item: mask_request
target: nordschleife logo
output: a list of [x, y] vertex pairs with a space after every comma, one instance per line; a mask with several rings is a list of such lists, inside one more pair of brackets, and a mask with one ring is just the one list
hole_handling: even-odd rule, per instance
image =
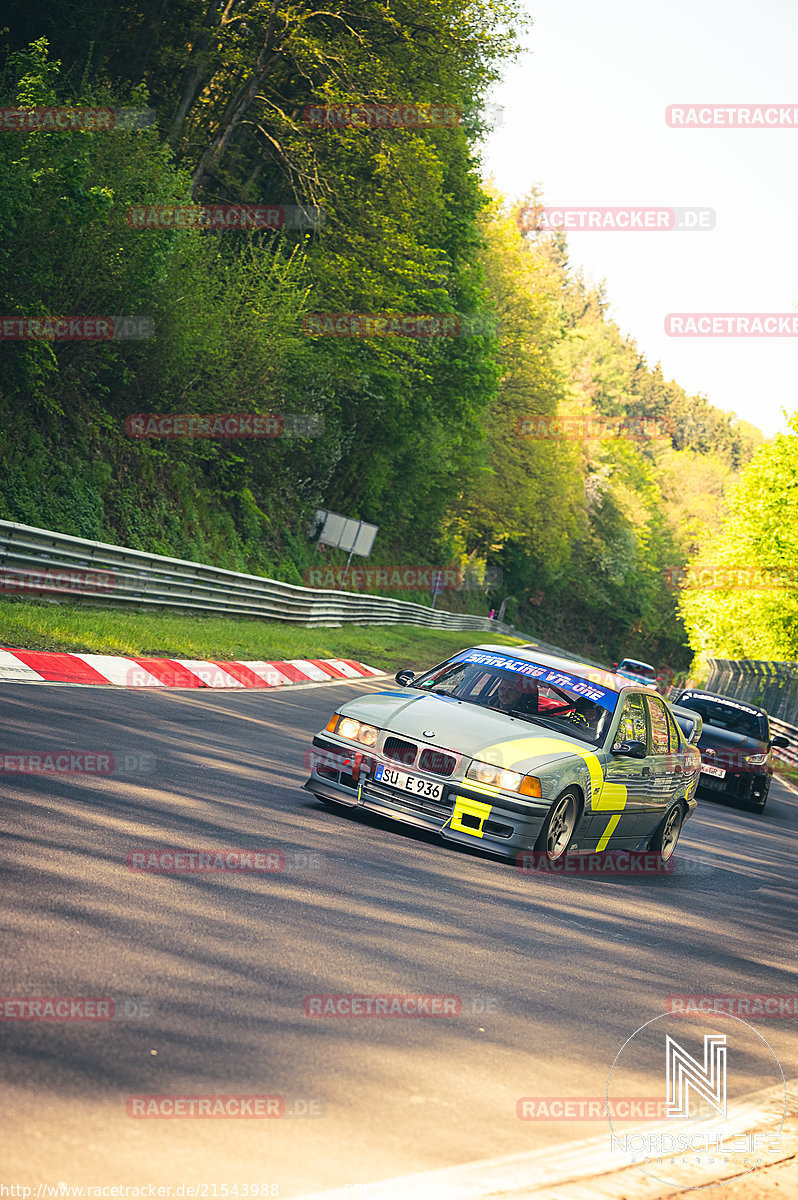
[[704, 1056], [703, 1066], [674, 1039], [666, 1034], [666, 1058], [667, 1114], [669, 1118], [690, 1116], [689, 1092], [691, 1088], [702, 1097], [725, 1119], [727, 1115], [726, 1086], [726, 1035], [705, 1035], [704, 1040]]
[[[680, 1191], [706, 1187], [717, 1182], [718, 1164], [723, 1163], [726, 1174], [742, 1175], [775, 1161], [781, 1147], [781, 1134], [786, 1114], [786, 1085], [781, 1065], [766, 1039], [750, 1024], [729, 1014], [700, 1012], [695, 1020], [686, 1021], [682, 1014], [666, 1013], [645, 1023], [624, 1042], [612, 1065], [606, 1087], [606, 1113], [610, 1128], [610, 1153], [625, 1165], [635, 1165], [647, 1176]], [[634, 1129], [617, 1121], [618, 1103], [625, 1096], [643, 1096], [659, 1098], [661, 1116], [639, 1122]]]

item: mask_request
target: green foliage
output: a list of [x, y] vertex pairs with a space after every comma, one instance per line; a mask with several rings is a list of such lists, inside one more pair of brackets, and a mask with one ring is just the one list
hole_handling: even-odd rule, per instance
[[778, 436], [758, 449], [729, 497], [728, 508], [720, 535], [704, 540], [686, 578], [680, 604], [695, 652], [716, 657], [791, 661], [798, 658], [798, 413], [790, 418], [792, 433]]
[[[30, 522], [63, 527], [62, 507], [43, 473], [35, 502], [28, 482], [37, 480], [26, 446], [31, 425], [92, 504], [75, 504], [69, 520], [78, 533], [295, 577], [301, 569], [308, 516], [322, 504], [377, 523], [386, 560], [437, 558], [445, 512], [479, 452], [482, 417], [497, 388], [491, 337], [314, 339], [301, 331], [307, 311], [479, 312], [485, 303], [478, 222], [484, 199], [473, 154], [479, 100], [513, 41], [505, 29], [512, 9], [498, 3], [367, 4], [364, 12], [250, 2], [204, 8], [123, 4], [112, 23], [88, 0], [67, 16], [43, 11], [32, 30], [30, 12], [12, 3], [5, 99], [28, 103], [154, 104], [171, 147], [156, 128], [132, 132], [9, 135], [0, 142], [0, 288], [6, 313], [135, 313], [153, 318], [156, 336], [144, 342], [10, 344], [0, 367], [0, 405], [6, 430], [2, 510]], [[186, 203], [193, 198], [272, 203], [323, 202], [325, 225], [314, 233], [287, 229], [282, 235], [130, 229], [124, 217], [131, 205]], [[322, 418], [321, 438], [228, 443], [203, 441], [135, 442], [124, 435], [124, 419], [133, 413], [296, 412]], [[453, 103], [468, 115], [462, 127], [438, 130], [310, 131], [300, 118], [305, 102], [387, 98]], [[24, 35], [43, 31], [67, 60], [63, 68], [50, 57], [45, 39], [25, 47]], [[261, 72], [264, 41], [271, 47], [270, 70]], [[251, 96], [240, 93], [247, 77], [258, 82]], [[83, 40], [97, 27], [96, 44]], [[88, 472], [98, 460], [106, 472]]]
[[[592, 657], [634, 655], [685, 667], [691, 658], [672, 580], [677, 579], [704, 528], [719, 526], [725, 488], [739, 464], [749, 458], [758, 433], [664, 379], [659, 367], [650, 368], [631, 339], [624, 339], [608, 315], [603, 289], [590, 287], [568, 266], [567, 245], [562, 235], [521, 237], [511, 212], [498, 199], [487, 221], [486, 276], [499, 321], [500, 390], [486, 424], [487, 450], [484, 468], [463, 490], [451, 524], [466, 551], [483, 553], [504, 570], [503, 595], [511, 595], [516, 623]], [[553, 416], [565, 420], [565, 437], [518, 436], [526, 428], [546, 432]], [[654, 422], [660, 422], [664, 437], [653, 438]], [[541, 202], [533, 192], [524, 205]]]
[[[594, 657], [625, 654], [686, 662], [685, 632], [669, 580], [720, 521], [725, 491], [757, 446], [758, 432], [666, 380], [607, 316], [607, 297], [570, 268], [563, 236], [519, 236], [514, 211], [482, 184], [478, 156], [483, 98], [514, 50], [521, 21], [516, 0], [337, 0], [321, 9], [302, 0], [174, 0], [75, 1], [65, 8], [10, 0], [5, 9], [7, 56], [0, 84], [4, 104], [153, 105], [158, 125], [134, 131], [6, 134], [0, 140], [0, 294], [4, 314], [141, 315], [153, 320], [154, 337], [140, 341], [4, 343], [0, 369], [0, 517], [300, 583], [314, 559], [306, 528], [315, 507], [331, 508], [379, 525], [372, 563], [460, 564], [482, 579], [487, 565], [504, 573], [489, 602], [509, 601], [515, 621]], [[267, 232], [134, 229], [125, 220], [129, 207], [193, 201], [319, 205], [325, 218], [319, 227]], [[324, 432], [315, 438], [138, 440], [125, 431], [126, 418], [138, 413], [277, 413], [317, 417]], [[306, 335], [302, 318], [311, 312], [457, 314], [475, 319], [468, 336], [339, 338]], [[312, 129], [302, 117], [306, 104], [443, 103], [462, 111], [462, 123], [440, 128]], [[609, 437], [549, 441], [518, 437], [524, 420], [556, 416], [661, 419], [670, 432], [656, 444]], [[475, 611], [488, 606], [483, 590], [446, 594], [446, 607]]]

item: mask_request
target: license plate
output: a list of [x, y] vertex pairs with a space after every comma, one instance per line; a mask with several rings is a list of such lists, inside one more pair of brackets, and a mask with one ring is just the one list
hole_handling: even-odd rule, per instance
[[718, 767], [703, 763], [702, 764], [700, 770], [702, 774], [707, 774], [717, 778], [725, 778], [726, 774], [726, 770]]
[[374, 776], [376, 780], [393, 787], [404, 792], [408, 792], [423, 798], [440, 799], [443, 791], [443, 784], [435, 783], [416, 776], [407, 774], [382, 765], [377, 765]]

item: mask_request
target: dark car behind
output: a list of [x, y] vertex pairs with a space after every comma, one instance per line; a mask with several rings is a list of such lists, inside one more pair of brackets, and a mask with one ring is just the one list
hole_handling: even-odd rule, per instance
[[674, 697], [673, 704], [698, 713], [704, 723], [697, 744], [702, 760], [698, 794], [718, 799], [733, 799], [759, 812], [764, 809], [773, 772], [772, 747], [787, 745], [787, 738], [772, 735], [767, 714], [764, 709], [729, 697], [687, 688]]

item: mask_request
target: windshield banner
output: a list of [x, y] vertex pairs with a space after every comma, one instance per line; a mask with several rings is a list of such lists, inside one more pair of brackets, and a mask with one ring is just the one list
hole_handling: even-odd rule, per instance
[[732, 699], [698, 691], [690, 691], [683, 692], [677, 704], [685, 703], [690, 700], [705, 701], [709, 703], [738, 710], [755, 717], [761, 717], [761, 711], [744, 703]]
[[585, 678], [554, 668], [485, 651], [471, 650], [459, 654], [451, 661], [477, 664], [515, 672], [567, 690], [577, 696], [585, 697], [609, 711], [614, 711], [617, 700], [617, 693], [614, 689], [606, 688], [595, 682], [588, 682]]

